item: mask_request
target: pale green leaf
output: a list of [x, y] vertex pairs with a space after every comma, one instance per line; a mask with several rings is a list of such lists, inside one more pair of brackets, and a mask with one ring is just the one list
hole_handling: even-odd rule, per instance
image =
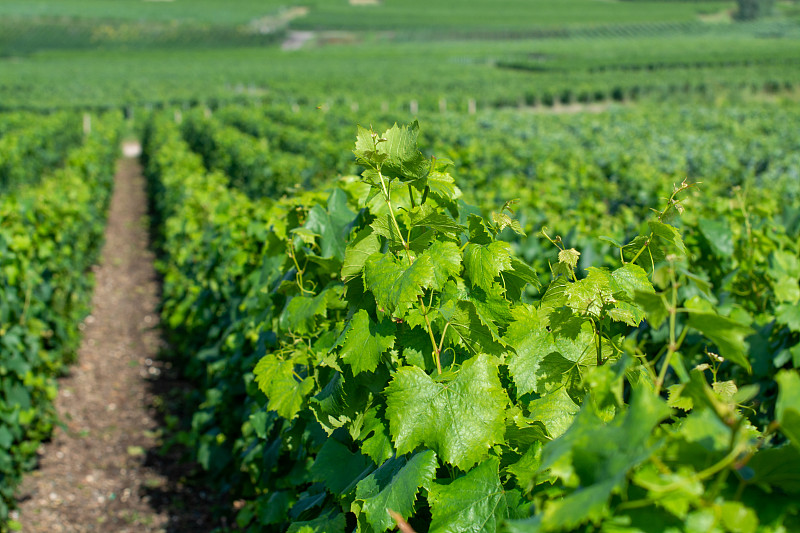
[[567, 305], [574, 310], [584, 314], [599, 315], [606, 302], [610, 300], [612, 295], [611, 286], [611, 277], [607, 271], [598, 268], [590, 267], [586, 278], [569, 284], [565, 287], [565, 293], [567, 301]]
[[400, 319], [423, 293], [424, 289], [432, 287], [436, 281], [436, 271], [429, 255], [424, 254], [419, 257], [409, 267], [405, 261], [396, 259], [393, 254], [374, 254], [368, 258], [365, 264], [365, 289], [371, 290], [380, 309], [391, 313]]
[[255, 379], [259, 388], [268, 398], [268, 409], [275, 411], [281, 416], [287, 419], [293, 419], [302, 408], [308, 395], [314, 387], [314, 381], [311, 377], [301, 378], [295, 372], [293, 361], [282, 361], [274, 354], [268, 354], [261, 358], [254, 369]]
[[370, 227], [361, 230], [346, 248], [341, 274], [342, 279], [346, 282], [360, 275], [369, 256], [380, 251], [381, 243], [378, 235], [373, 232]]
[[556, 350], [552, 335], [541, 323], [536, 312], [521, 306], [514, 310], [515, 320], [508, 328], [504, 340], [514, 351], [507, 360], [509, 371], [517, 388], [518, 395], [522, 395], [531, 392], [538, 392], [537, 384], [540, 377], [538, 370], [543, 358]]
[[430, 447], [445, 461], [463, 469], [469, 468], [487, 456], [489, 448], [494, 444], [502, 442], [505, 428], [504, 410], [508, 399], [498, 377], [496, 359], [486, 355], [479, 355], [466, 361], [453, 378], [442, 381], [435, 381], [418, 367], [403, 367], [398, 370], [385, 392], [387, 399], [387, 417], [390, 422], [390, 431], [399, 454], [406, 453], [421, 445]]
[[492, 285], [496, 277], [503, 271], [511, 269], [511, 260], [510, 245], [502, 241], [495, 241], [487, 245], [469, 243], [464, 250], [464, 264], [466, 272], [472, 284], [487, 289]]
[[347, 330], [341, 352], [342, 359], [351, 366], [354, 375], [366, 371], [371, 372], [376, 369], [383, 353], [393, 347], [395, 339], [394, 334], [396, 327], [391, 320], [385, 319], [378, 323], [373, 322], [366, 310], [360, 309], [353, 317]]
[[552, 438], [556, 438], [563, 434], [569, 427], [580, 408], [571, 398], [564, 387], [562, 387], [529, 403], [528, 409], [530, 414], [528, 418], [531, 420], [541, 422], [546, 428], [548, 433]]
[[577, 266], [578, 261], [580, 256], [580, 252], [573, 248], [569, 249], [565, 249], [558, 252], [558, 261], [566, 265], [571, 269], [574, 270]]
[[648, 222], [652, 233], [671, 251], [678, 253], [683, 256], [687, 255], [687, 251], [679, 231], [673, 226], [654, 220]]
[[800, 448], [800, 376], [797, 370], [782, 370], [776, 376], [776, 380], [779, 386], [779, 393], [775, 408], [776, 419], [780, 425], [781, 430], [796, 447]]

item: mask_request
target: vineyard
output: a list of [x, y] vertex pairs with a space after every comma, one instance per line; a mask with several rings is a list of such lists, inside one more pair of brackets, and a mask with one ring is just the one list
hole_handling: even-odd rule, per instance
[[[512, 1], [502, 9], [477, 0], [427, 7], [420, 2], [283, 3], [242, 1], [238, 12], [211, 0], [198, 2], [192, 15], [178, 2], [36, 1], [0, 5], [0, 460], [0, 531], [63, 531], [432, 532], [700, 532], [743, 533], [800, 531], [800, 123], [800, 13], [795, 2], [777, 3], [766, 18], [738, 22], [735, 2], [563, 0], [570, 8], [546, 0]], [[143, 377], [93, 416], [108, 429], [79, 430], [58, 399], [77, 390], [69, 375], [111, 379], [82, 359], [88, 324], [115, 314], [92, 298], [92, 292], [145, 301], [143, 289], [117, 279], [95, 288], [100, 267], [124, 260], [104, 247], [115, 196], [133, 194], [120, 185], [120, 168], [141, 174], [148, 217], [126, 221], [148, 236], [149, 244], [128, 244], [158, 271], [158, 308], [141, 310], [149, 325], [122, 324], [127, 336], [103, 358], [134, 352], [120, 367], [143, 368]], [[121, 440], [125, 461], [107, 468], [129, 478], [168, 462], [179, 490], [170, 496], [154, 477], [92, 494], [95, 515], [77, 512], [97, 469], [52, 486], [76, 486], [73, 496], [43, 492], [53, 457], [109, 438], [114, 432], [146, 434], [148, 441]], [[161, 335], [158, 354], [136, 344], [139, 329]], [[160, 426], [135, 426], [138, 409], [157, 414]], [[299, 34], [311, 39], [297, 50], [283, 46]], [[120, 154], [121, 141], [141, 151]]]

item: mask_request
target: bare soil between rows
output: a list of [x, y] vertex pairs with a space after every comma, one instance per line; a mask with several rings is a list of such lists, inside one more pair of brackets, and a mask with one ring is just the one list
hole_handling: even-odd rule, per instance
[[82, 323], [83, 338], [77, 362], [60, 382], [56, 407], [64, 425], [55, 429], [51, 441], [41, 447], [39, 468], [26, 476], [19, 491], [19, 511], [15, 511], [24, 533], [91, 532], [203, 532], [220, 525], [209, 514], [214, 502], [200, 489], [187, 485], [193, 467], [178, 462], [178, 449], [165, 456], [158, 452], [166, 436], [163, 420], [187, 386], [176, 377], [169, 364], [158, 360], [163, 344], [159, 331], [158, 303], [160, 286], [149, 244], [146, 192], [140, 166], [135, 157], [137, 145], [130, 143], [125, 146], [125, 157], [119, 161], [101, 261], [94, 269], [96, 282], [91, 315]]

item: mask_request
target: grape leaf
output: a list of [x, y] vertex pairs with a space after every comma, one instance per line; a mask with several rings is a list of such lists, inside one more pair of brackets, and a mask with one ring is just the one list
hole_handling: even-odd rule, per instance
[[312, 377], [301, 378], [295, 374], [293, 361], [282, 361], [274, 354], [268, 354], [261, 358], [254, 369], [255, 379], [259, 389], [268, 397], [268, 409], [276, 411], [279, 415], [287, 419], [293, 419], [303, 406], [306, 398], [315, 385]]
[[436, 281], [434, 268], [430, 256], [426, 254], [421, 255], [410, 266], [406, 266], [392, 254], [374, 254], [368, 258], [365, 264], [365, 289], [371, 290], [374, 295], [379, 307], [391, 313], [401, 319], [411, 306], [422, 295], [425, 288], [430, 288]]
[[778, 305], [775, 311], [775, 315], [778, 322], [786, 326], [791, 330], [795, 332], [800, 332], [800, 305], [789, 303], [783, 303]]
[[426, 449], [416, 454], [407, 461], [403, 457], [387, 460], [380, 468], [358, 483], [355, 500], [350, 509], [357, 514], [362, 511], [373, 529], [380, 532], [395, 527], [395, 522], [387, 511], [391, 510], [401, 515], [405, 520], [413, 513], [415, 500], [420, 487], [428, 487], [435, 476], [438, 461], [434, 452]]
[[540, 289], [541, 285], [535, 271], [528, 265], [516, 257], [511, 257], [511, 269], [500, 272], [507, 292], [508, 299], [517, 300], [520, 298], [522, 289], [529, 283], [533, 285], [536, 289]]
[[494, 533], [508, 516], [508, 501], [499, 477], [499, 458], [491, 457], [448, 485], [435, 483], [431, 486], [428, 499], [431, 506], [432, 520], [429, 533]]
[[473, 287], [465, 291], [466, 299], [474, 305], [476, 313], [482, 324], [490, 330], [494, 339], [500, 341], [499, 327], [504, 327], [512, 318], [509, 302], [503, 297], [502, 288], [499, 284], [493, 284], [488, 291], [478, 287]]
[[346, 249], [341, 274], [342, 280], [346, 282], [360, 275], [366, 261], [369, 256], [380, 251], [381, 243], [378, 235], [373, 232], [371, 228], [363, 228], [349, 244]]
[[451, 276], [458, 276], [461, 271], [461, 262], [462, 258], [458, 246], [452, 242], [434, 241], [423, 255], [430, 257], [433, 265], [434, 281], [432, 284], [433, 289], [440, 290]]
[[781, 430], [796, 447], [800, 448], [800, 376], [796, 371], [786, 370], [780, 372], [775, 376], [779, 386], [779, 393], [775, 408], [776, 412], [776, 419], [780, 425]]
[[530, 392], [538, 392], [537, 383], [540, 377], [538, 372], [541, 361], [549, 353], [557, 351], [551, 333], [543, 326], [534, 310], [521, 306], [514, 310], [515, 321], [508, 327], [504, 341], [515, 350], [507, 360], [509, 371], [520, 395], [526, 394]]
[[373, 460], [376, 464], [380, 464], [392, 456], [394, 452], [388, 430], [387, 425], [382, 416], [382, 408], [378, 406], [372, 406], [366, 412], [363, 419], [363, 423], [357, 440], [361, 441], [361, 451]]
[[623, 484], [629, 471], [649, 457], [653, 450], [649, 446], [652, 431], [660, 421], [669, 415], [670, 409], [651, 391], [643, 387], [635, 388], [630, 405], [624, 415], [608, 424], [604, 424], [596, 412], [592, 402], [585, 402], [573, 423], [564, 434], [543, 447], [541, 473], [547, 471], [562, 478], [565, 484], [577, 488], [562, 499], [552, 501], [545, 506], [542, 523], [548, 530], [572, 529], [586, 521], [599, 519], [607, 513], [609, 499], [612, 493]]
[[611, 273], [612, 281], [611, 288], [616, 297], [621, 292], [627, 300], [633, 302], [638, 291], [647, 294], [654, 294], [655, 290], [646, 273], [641, 267], [632, 263], [629, 263], [615, 270]]
[[502, 241], [494, 241], [487, 245], [468, 243], [464, 251], [464, 263], [466, 272], [472, 283], [485, 289], [489, 290], [495, 279], [502, 271], [511, 269], [511, 262], [510, 245]]
[[411, 210], [408, 215], [408, 219], [411, 227], [423, 226], [447, 234], [456, 235], [466, 230], [466, 227], [460, 225], [443, 211], [438, 211], [428, 203], [417, 207]]
[[324, 290], [317, 295], [312, 297], [306, 296], [295, 296], [288, 302], [280, 318], [280, 323], [281, 329], [303, 335], [308, 334], [313, 332], [316, 326], [315, 316], [324, 316], [327, 310], [328, 294]]
[[311, 520], [292, 523], [286, 533], [327, 533], [344, 532], [346, 525], [345, 515], [332, 510], [327, 513], [323, 514], [317, 518]]
[[683, 256], [687, 255], [687, 251], [682, 238], [678, 229], [673, 226], [654, 220], [648, 221], [648, 223], [652, 233], [662, 241], [667, 248], [677, 252]]
[[313, 481], [322, 481], [333, 495], [342, 495], [356, 488], [356, 484], [371, 472], [374, 468], [370, 460], [357, 451], [353, 453], [343, 444], [332, 438], [326, 440], [310, 468]]
[[753, 478], [749, 481], [754, 484], [766, 484], [778, 487], [790, 494], [800, 494], [800, 447], [788, 445], [777, 448], [769, 448], [761, 450], [753, 456], [747, 465], [754, 471]]
[[374, 371], [379, 363], [382, 354], [394, 346], [395, 336], [394, 338], [395, 326], [390, 319], [385, 319], [377, 324], [371, 320], [366, 310], [360, 309], [353, 317], [347, 330], [341, 352], [342, 359], [351, 366], [354, 375], [366, 371]]
[[734, 243], [729, 221], [726, 219], [710, 220], [712, 219], [701, 218], [698, 222], [698, 228], [709, 244], [714, 254], [719, 257], [729, 257], [733, 256], [734, 250]]
[[528, 409], [530, 413], [529, 420], [538, 421], [542, 423], [551, 437], [556, 438], [564, 433], [571, 424], [575, 415], [580, 408], [571, 398], [564, 387], [560, 387], [554, 391], [530, 402]]
[[612, 297], [611, 284], [611, 277], [606, 270], [590, 267], [586, 278], [569, 284], [565, 288], [565, 294], [568, 306], [577, 311], [598, 317], [605, 303]]
[[327, 258], [333, 257], [342, 262], [345, 258], [346, 238], [351, 228], [355, 214], [348, 207], [347, 194], [342, 190], [336, 187], [331, 194], [327, 203], [327, 210], [318, 204], [314, 205], [309, 212], [308, 217], [303, 227], [315, 233], [320, 235], [320, 242], [321, 256]]
[[505, 426], [505, 409], [508, 399], [498, 377], [497, 360], [487, 355], [478, 355], [466, 361], [453, 379], [437, 382], [417, 367], [403, 367], [398, 370], [386, 390], [387, 404], [387, 417], [390, 422], [390, 431], [398, 453], [406, 453], [421, 445], [429, 446], [444, 460], [462, 469], [468, 468], [484, 458], [492, 445], [503, 441]]
[[447, 338], [456, 344], [466, 346], [472, 353], [488, 353], [499, 356], [503, 349], [502, 340], [483, 323], [473, 302], [461, 300], [453, 303], [452, 309], [446, 309], [440, 308], [440, 311], [450, 325], [447, 334]]
[[726, 317], [720, 316], [714, 313], [691, 311], [689, 317], [688, 324], [699, 331], [716, 345], [721, 356], [743, 367], [751, 373], [751, 366], [747, 356], [748, 346], [745, 338], [753, 332], [750, 327]]
[[644, 311], [646, 317], [650, 325], [654, 329], [658, 329], [663, 323], [669, 315], [669, 305], [664, 295], [660, 293], [653, 293], [637, 291], [635, 294], [635, 301]]

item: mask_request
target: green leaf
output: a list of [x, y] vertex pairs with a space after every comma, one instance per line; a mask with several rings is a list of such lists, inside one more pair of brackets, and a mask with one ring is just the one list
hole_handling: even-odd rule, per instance
[[507, 296], [510, 300], [515, 301], [519, 300], [523, 290], [527, 284], [533, 285], [537, 290], [541, 288], [541, 284], [535, 271], [527, 264], [515, 257], [511, 257], [511, 269], [501, 272], [501, 275]]
[[361, 443], [361, 451], [373, 460], [374, 464], [381, 464], [393, 455], [394, 451], [390, 438], [386, 421], [382, 417], [382, 409], [377, 406], [373, 406], [364, 414], [363, 424], [358, 439]]
[[325, 432], [330, 436], [335, 430], [353, 422], [357, 418], [358, 413], [368, 400], [367, 394], [362, 387], [358, 387], [345, 382], [340, 372], [336, 372], [322, 390], [309, 400], [309, 407]]
[[528, 492], [534, 487], [539, 474], [539, 470], [541, 462], [542, 441], [537, 441], [528, 447], [520, 460], [513, 464], [508, 466], [505, 470], [511, 474], [517, 479], [518, 485]]
[[374, 466], [370, 460], [357, 451], [352, 453], [345, 445], [332, 438], [326, 440], [310, 468], [313, 481], [322, 481], [333, 495], [342, 495], [356, 488], [356, 484], [373, 470]]
[[505, 427], [504, 410], [508, 400], [497, 374], [497, 361], [488, 355], [479, 355], [466, 361], [454, 378], [437, 382], [417, 367], [401, 367], [385, 391], [387, 399], [387, 417], [390, 422], [390, 431], [399, 454], [407, 453], [422, 444], [436, 451], [443, 460], [460, 468], [467, 469], [487, 456], [490, 447], [503, 441]]
[[654, 294], [655, 290], [646, 273], [642, 268], [632, 263], [629, 263], [611, 272], [612, 282], [611, 286], [616, 298], [621, 292], [627, 300], [632, 302], [635, 301], [636, 293], [639, 292], [646, 294]]
[[778, 305], [775, 311], [775, 316], [778, 322], [786, 326], [791, 330], [795, 332], [800, 332], [800, 305], [791, 303], [785, 303]]
[[556, 438], [563, 434], [569, 427], [580, 408], [571, 398], [564, 387], [562, 387], [529, 403], [528, 409], [530, 413], [528, 419], [542, 423], [551, 437]]
[[550, 326], [553, 336], [553, 340], [559, 353], [568, 360], [585, 366], [596, 363], [595, 332], [589, 319], [573, 315], [568, 312], [552, 314]]
[[402, 181], [412, 181], [425, 177], [430, 166], [430, 162], [425, 157], [417, 148], [417, 141], [419, 130], [419, 123], [415, 121], [407, 126], [400, 127], [396, 124], [382, 134], [376, 150], [370, 132], [366, 132], [359, 129], [355, 152], [357, 157], [375, 162], [375, 168], [379, 167], [384, 176], [390, 178], [398, 178]]
[[631, 402], [626, 412], [608, 424], [604, 424], [596, 412], [592, 402], [585, 402], [573, 423], [563, 435], [547, 444], [543, 448], [541, 471], [560, 477], [566, 486], [577, 488], [560, 500], [552, 501], [545, 506], [542, 522], [546, 529], [572, 529], [587, 521], [601, 519], [608, 511], [608, 503], [612, 493], [624, 484], [628, 473], [635, 467], [647, 459], [653, 451], [650, 446], [651, 434], [658, 423], [670, 414], [670, 410], [659, 397], [647, 388], [639, 387], [634, 389]]
[[542, 318], [543, 326], [549, 325], [550, 317], [556, 310], [566, 305], [566, 290], [567, 286], [570, 282], [563, 277], [558, 277], [551, 282], [541, 300], [539, 310], [539, 314]]
[[648, 221], [648, 223], [652, 233], [661, 240], [667, 249], [679, 253], [682, 257], [688, 254], [682, 238], [678, 229], [671, 225], [654, 220]]
[[514, 349], [507, 361], [510, 374], [517, 388], [518, 396], [532, 392], [538, 392], [537, 384], [540, 377], [538, 371], [542, 359], [549, 354], [557, 351], [551, 334], [541, 323], [535, 311], [522, 306], [514, 310], [515, 321], [508, 328], [504, 339], [506, 343]]
[[312, 520], [291, 523], [286, 533], [344, 533], [346, 525], [345, 516], [332, 510]]
[[577, 266], [578, 261], [580, 256], [580, 252], [573, 248], [569, 249], [565, 249], [558, 252], [558, 261], [568, 266], [570, 270], [574, 270]]
[[504, 489], [499, 478], [499, 459], [492, 457], [447, 485], [436, 483], [430, 488], [428, 500], [431, 506], [432, 520], [429, 533], [495, 533], [508, 515], [508, 503]]
[[425, 178], [419, 180], [414, 184], [419, 190], [423, 190], [427, 186], [432, 194], [446, 200], [455, 200], [461, 196], [461, 191], [455, 184], [454, 180], [450, 174], [442, 171], [434, 170]]
[[499, 328], [507, 325], [513, 318], [511, 312], [509, 302], [503, 296], [502, 287], [498, 284], [494, 284], [489, 290], [485, 290], [479, 287], [474, 287], [466, 291], [466, 299], [474, 305], [476, 313], [482, 324], [488, 328], [491, 332], [494, 340], [500, 341]]
[[[444, 318], [450, 325], [446, 337], [455, 344], [465, 346], [473, 353], [486, 353], [498, 356], [503, 350], [502, 342], [492, 330], [484, 324], [474, 303], [470, 301], [458, 301], [453, 304], [452, 309], [440, 309]], [[447, 311], [452, 312], [446, 317]]]
[[429, 255], [424, 254], [418, 257], [411, 266], [406, 266], [403, 261], [395, 258], [393, 254], [374, 254], [368, 258], [365, 264], [365, 289], [371, 290], [380, 309], [391, 313], [400, 319], [423, 293], [425, 288], [431, 288], [436, 282], [436, 271]]
[[341, 274], [342, 280], [346, 282], [360, 275], [369, 256], [379, 252], [381, 248], [381, 244], [379, 236], [373, 232], [371, 228], [367, 227], [362, 229], [348, 245], [346, 249]]
[[748, 482], [754, 484], [762, 484], [779, 488], [789, 494], [800, 494], [800, 447], [787, 445], [779, 448], [769, 448], [758, 451], [746, 465], [753, 470], [753, 477]]
[[321, 236], [320, 240], [321, 256], [326, 258], [333, 257], [342, 262], [345, 258], [346, 238], [350, 230], [355, 214], [349, 208], [347, 204], [347, 195], [343, 190], [335, 188], [328, 199], [326, 210], [318, 204], [313, 206], [303, 227]]
[[644, 310], [646, 318], [653, 329], [658, 329], [663, 323], [669, 315], [669, 306], [665, 296], [661, 293], [653, 293], [637, 291], [635, 294], [635, 302]]
[[698, 227], [703, 236], [705, 237], [715, 255], [725, 258], [733, 256], [734, 250], [734, 243], [729, 221], [724, 219], [713, 220], [702, 218], [698, 221]]
[[457, 245], [452, 242], [434, 241], [423, 255], [428, 256], [433, 265], [434, 281], [431, 287], [439, 291], [443, 287], [450, 277], [454, 277], [459, 275], [461, 271], [461, 253]]
[[384, 531], [395, 527], [395, 522], [388, 513], [390, 509], [406, 519], [413, 513], [415, 500], [420, 487], [429, 487], [435, 475], [438, 462], [435, 453], [429, 449], [418, 453], [406, 462], [405, 458], [390, 459], [375, 472], [358, 483], [356, 500], [350, 509], [357, 514], [362, 511], [370, 525], [377, 531]]
[[326, 291], [322, 291], [317, 295], [313, 297], [305, 296], [295, 296], [289, 301], [280, 317], [280, 323], [281, 329], [302, 335], [313, 333], [316, 328], [316, 316], [325, 316], [327, 309], [328, 295]]
[[466, 272], [473, 285], [476, 285], [488, 290], [494, 282], [495, 278], [503, 271], [511, 269], [511, 260], [510, 245], [502, 241], [495, 241], [487, 245], [469, 243], [464, 250], [464, 263]]
[[745, 506], [741, 502], [733, 501], [724, 501], [720, 507], [722, 522], [728, 531], [735, 533], [755, 533], [759, 525], [757, 516], [754, 510]]
[[366, 371], [371, 372], [376, 369], [380, 361], [382, 354], [394, 346], [395, 339], [394, 334], [396, 328], [392, 320], [386, 319], [377, 324], [371, 320], [366, 310], [360, 309], [354, 316], [345, 335], [345, 339], [341, 352], [342, 359], [351, 366], [354, 375]]
[[418, 227], [420, 226], [430, 228], [445, 234], [456, 235], [466, 230], [464, 226], [457, 224], [455, 220], [444, 212], [437, 210], [429, 204], [425, 204], [417, 207], [411, 210], [408, 215], [411, 227]]
[[312, 377], [301, 378], [295, 374], [293, 362], [280, 360], [275, 354], [268, 354], [261, 358], [254, 369], [255, 379], [259, 388], [268, 398], [268, 409], [276, 411], [279, 415], [287, 419], [293, 419], [302, 408], [306, 398], [315, 385]]
[[610, 300], [612, 295], [611, 286], [611, 277], [607, 271], [597, 268], [591, 267], [587, 269], [588, 273], [587, 277], [576, 282], [570, 283], [565, 287], [565, 294], [567, 301], [567, 305], [574, 310], [585, 314], [589, 314], [599, 318], [600, 313], [606, 302]]
[[402, 235], [398, 231], [390, 214], [387, 212], [376, 216], [370, 226], [377, 236], [378, 235], [387, 238], [392, 246], [401, 246], [403, 239]]
[[745, 338], [754, 332], [750, 327], [725, 317], [712, 313], [691, 311], [689, 315], [688, 325], [698, 330], [718, 347], [721, 356], [743, 367], [750, 373], [751, 367], [747, 354], [749, 348]]
[[800, 377], [797, 370], [783, 370], [778, 373], [775, 378], [779, 386], [779, 393], [775, 408], [776, 412], [776, 419], [780, 425], [781, 430], [796, 447], [800, 448]]

